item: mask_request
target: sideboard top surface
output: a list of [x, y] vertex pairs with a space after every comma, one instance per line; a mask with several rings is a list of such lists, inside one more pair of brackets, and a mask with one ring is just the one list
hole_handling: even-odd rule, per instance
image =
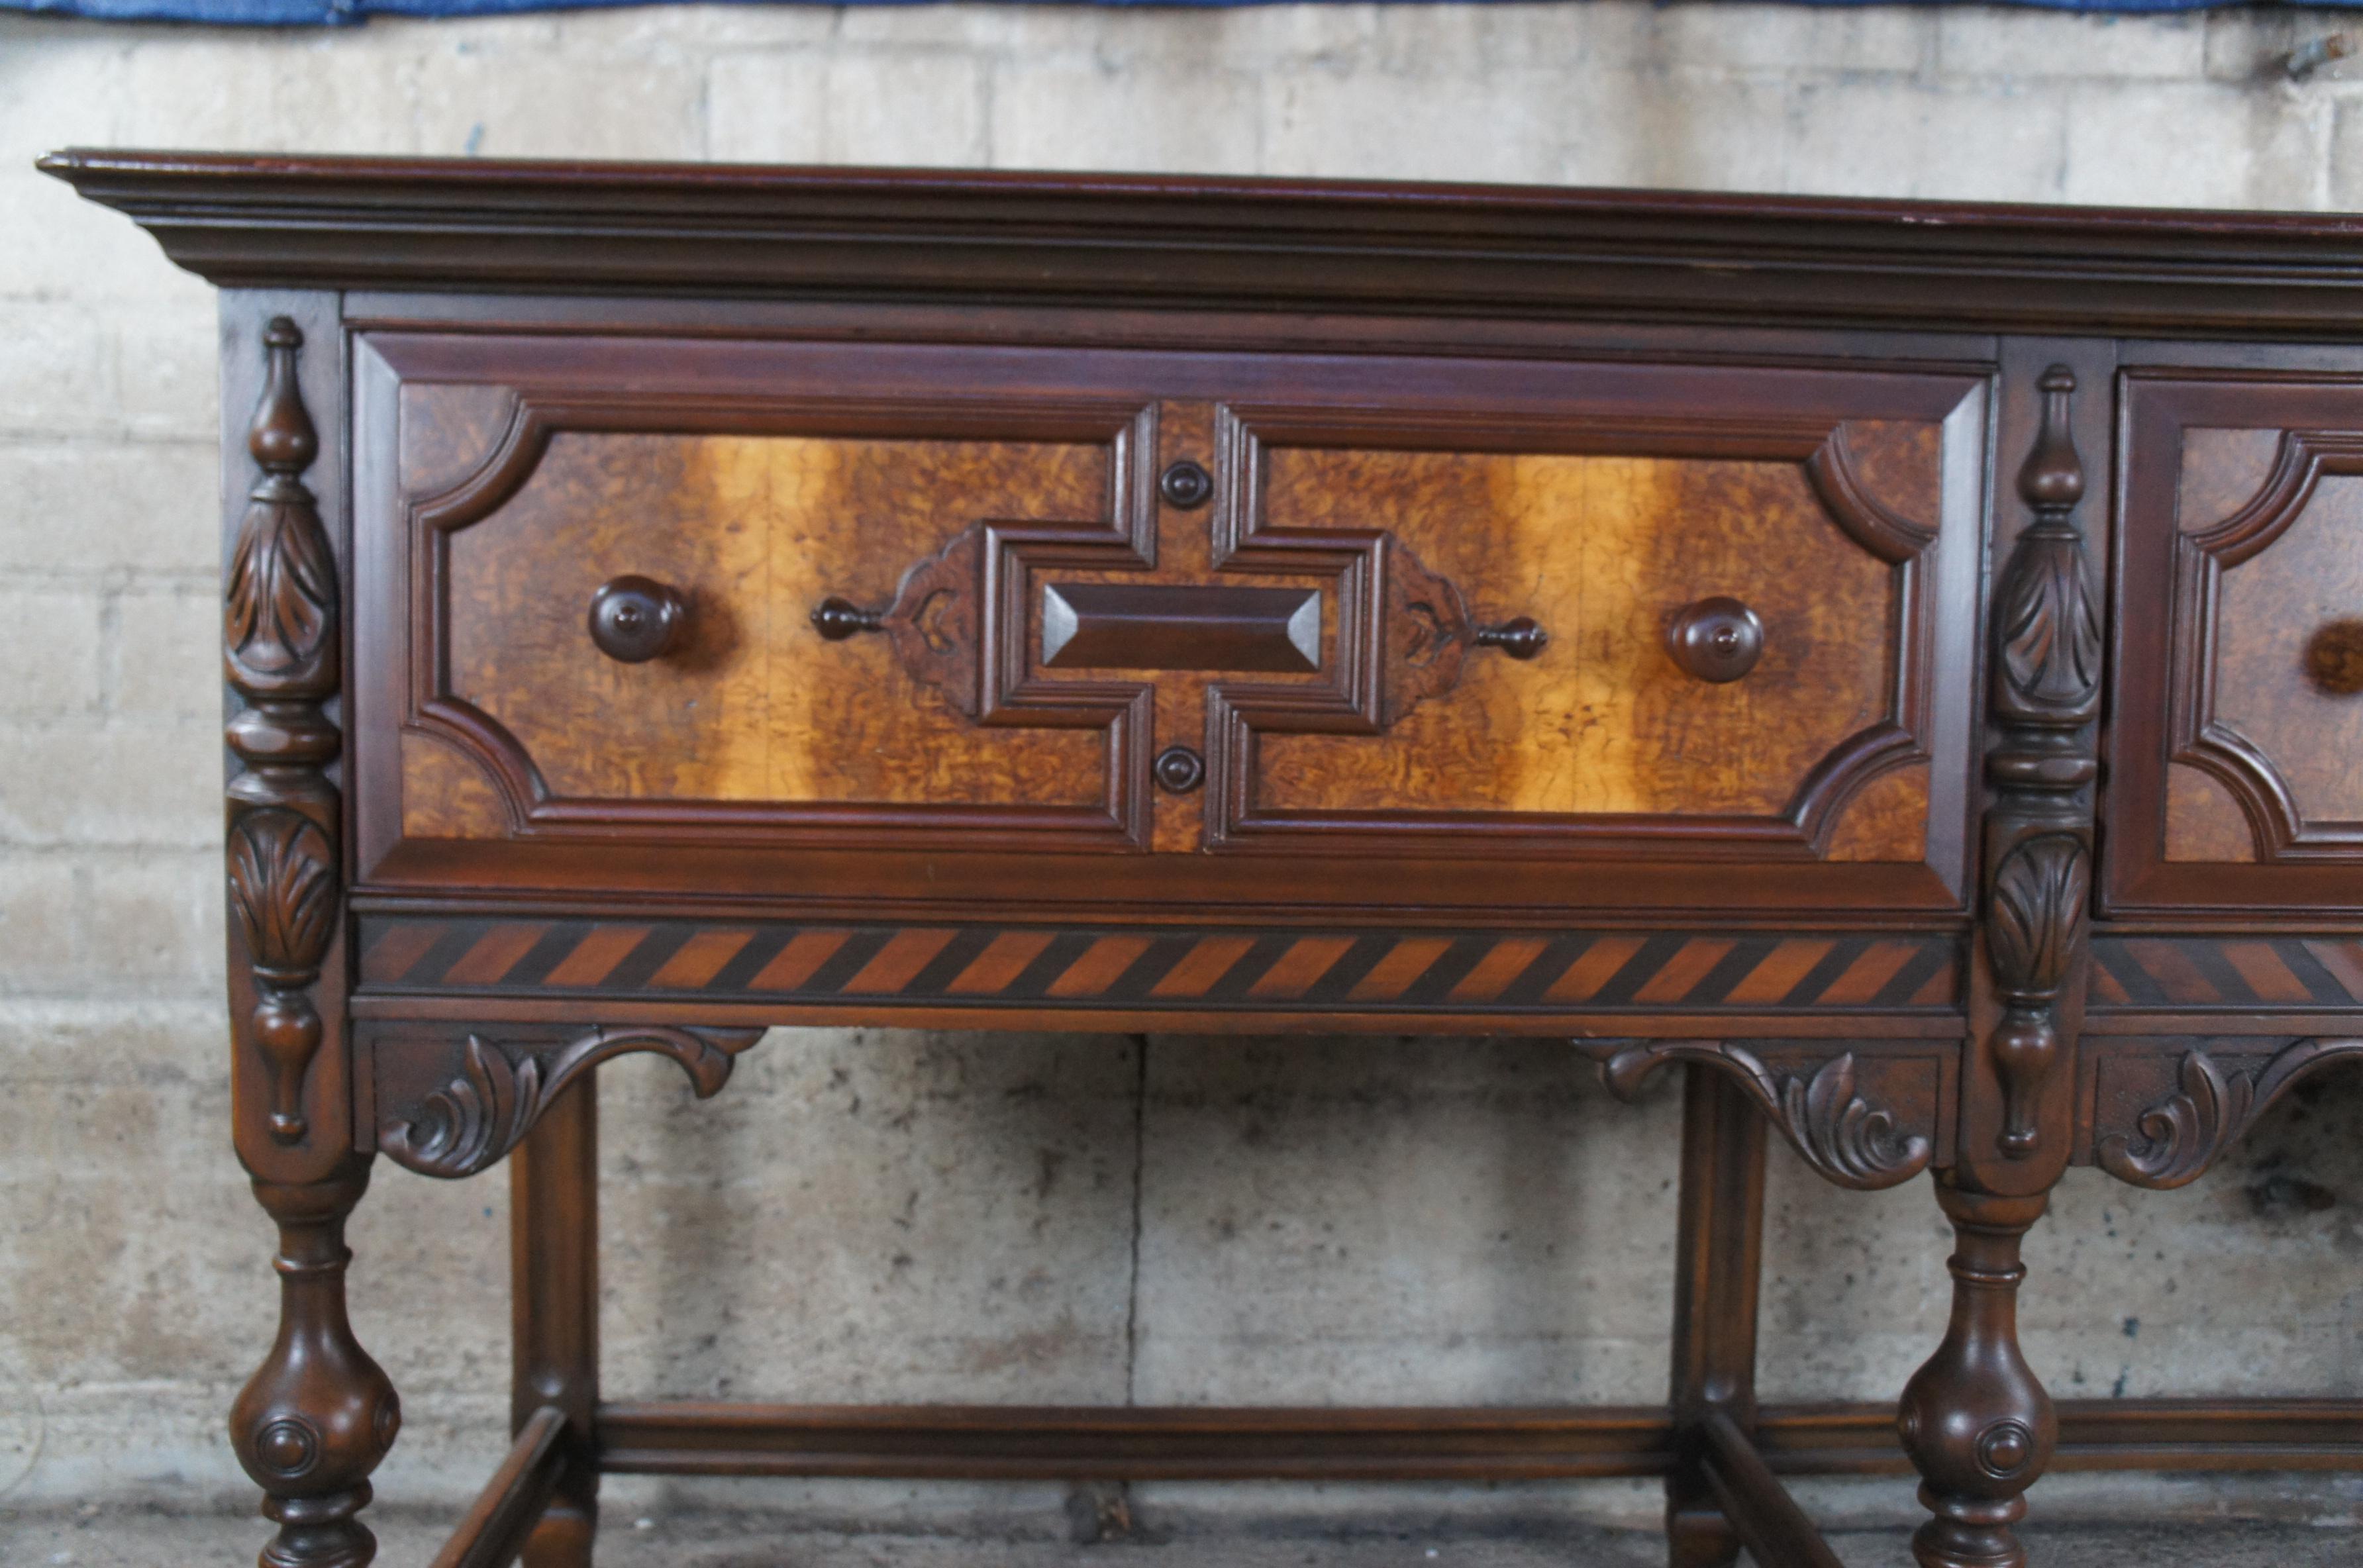
[[1317, 180], [360, 158], [70, 149], [43, 158], [39, 167], [142, 224], [177, 263], [223, 286], [685, 294], [1478, 315], [1536, 319], [1630, 318], [2106, 335], [2350, 338], [2363, 312], [2363, 218], [2352, 215], [2246, 214]]

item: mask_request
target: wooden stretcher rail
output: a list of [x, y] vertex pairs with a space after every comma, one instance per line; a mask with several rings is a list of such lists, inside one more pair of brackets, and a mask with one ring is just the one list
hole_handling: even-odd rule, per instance
[[437, 1557], [430, 1568], [509, 1568], [551, 1498], [566, 1458], [561, 1444], [567, 1423], [563, 1411], [546, 1405], [535, 1411], [520, 1430], [509, 1452]]
[[1758, 1562], [1786, 1568], [1845, 1568], [1810, 1520], [1776, 1477], [1763, 1457], [1724, 1411], [1710, 1410], [1692, 1430], [1702, 1447], [1701, 1468], [1727, 1520]]
[[[1009, 1407], [803, 1407], [635, 1402], [602, 1405], [594, 1427], [601, 1470], [615, 1473], [1003, 1479], [1540, 1479], [1662, 1474], [1673, 1461], [1676, 1430], [1662, 1406], [1581, 1408], [1071, 1408]], [[2340, 1399], [2071, 1401], [2060, 1403], [2058, 1469], [2363, 1470], [2363, 1401]], [[1766, 1468], [1779, 1474], [1892, 1474], [1907, 1470], [1890, 1405], [1850, 1404], [1765, 1408], [1752, 1439]]]

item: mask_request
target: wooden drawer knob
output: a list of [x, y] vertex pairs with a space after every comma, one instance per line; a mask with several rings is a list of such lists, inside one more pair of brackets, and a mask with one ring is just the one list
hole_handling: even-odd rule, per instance
[[676, 590], [642, 576], [626, 575], [611, 580], [594, 593], [588, 615], [590, 636], [601, 652], [621, 662], [640, 663], [659, 657], [678, 646], [688, 617], [688, 601]]
[[1740, 601], [1725, 596], [1712, 596], [1692, 604], [1676, 616], [1668, 631], [1669, 651], [1675, 663], [1692, 677], [1710, 683], [1727, 683], [1743, 678], [1756, 667], [1763, 649], [1763, 626], [1756, 613]]

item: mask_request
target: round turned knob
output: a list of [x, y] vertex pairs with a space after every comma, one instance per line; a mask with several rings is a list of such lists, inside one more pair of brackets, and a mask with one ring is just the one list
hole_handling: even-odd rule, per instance
[[1197, 751], [1184, 745], [1174, 745], [1164, 749], [1153, 759], [1152, 771], [1158, 785], [1172, 793], [1184, 794], [1196, 790], [1204, 781], [1205, 769], [1203, 758]]
[[688, 616], [688, 602], [678, 591], [640, 575], [624, 575], [608, 581], [593, 595], [588, 618], [590, 636], [601, 652], [621, 662], [638, 663], [654, 659], [671, 650], [679, 642]]
[[1743, 678], [1754, 668], [1762, 654], [1764, 635], [1761, 621], [1743, 602], [1725, 596], [1713, 596], [1695, 602], [1675, 617], [1668, 631], [1669, 651], [1675, 663], [1692, 677], [1712, 683], [1727, 683]]

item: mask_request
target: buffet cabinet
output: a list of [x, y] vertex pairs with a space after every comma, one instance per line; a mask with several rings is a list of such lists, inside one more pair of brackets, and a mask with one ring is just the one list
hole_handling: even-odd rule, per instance
[[[1664, 1475], [1672, 1562], [1835, 1565], [1780, 1474], [1917, 1466], [1928, 1568], [2017, 1565], [2025, 1490], [2051, 1464], [2356, 1465], [2363, 1416], [2346, 1401], [2052, 1403], [2015, 1344], [2020, 1241], [2071, 1164], [2153, 1188], [2191, 1182], [2293, 1082], [2363, 1048], [2363, 231], [2350, 221], [1619, 193], [1071, 176], [371, 160], [72, 151], [43, 162], [222, 288], [227, 878], [235, 1146], [281, 1236], [279, 1339], [230, 1416], [238, 1456], [266, 1495], [273, 1568], [358, 1568], [374, 1551], [360, 1512], [401, 1420], [394, 1388], [346, 1322], [342, 1229], [379, 1157], [445, 1179], [509, 1163], [515, 1188], [516, 1446], [439, 1562], [579, 1568], [590, 1562], [601, 1472], [1143, 1478]], [[597, 1379], [595, 1067], [627, 1051], [668, 1055], [708, 1095], [771, 1024], [1543, 1035], [1592, 1056], [1618, 1092], [1675, 1068], [1686, 1092], [1669, 1402], [1649, 1410], [686, 1407], [603, 1398]], [[1761, 1406], [1753, 1393], [1763, 1163], [1770, 1136], [1844, 1187], [1926, 1180], [1957, 1234], [1952, 1317], [1894, 1411]]]

